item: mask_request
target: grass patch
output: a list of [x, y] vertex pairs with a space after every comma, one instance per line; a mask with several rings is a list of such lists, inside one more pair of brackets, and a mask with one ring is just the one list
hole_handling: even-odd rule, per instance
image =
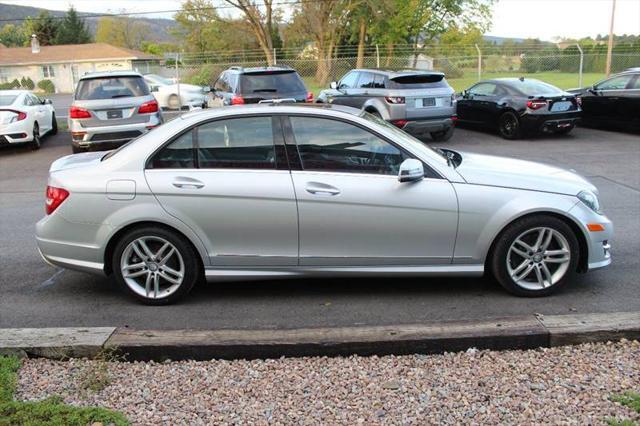
[[[640, 393], [632, 392], [626, 392], [619, 395], [615, 395], [611, 397], [611, 400], [619, 403], [630, 408], [640, 414]], [[631, 420], [624, 420], [620, 421], [614, 420], [609, 420], [609, 425], [614, 426], [638, 426], [638, 423]]]
[[17, 372], [20, 366], [20, 361], [14, 357], [0, 357], [0, 426], [18, 425], [85, 426], [97, 422], [107, 425], [121, 426], [129, 424], [125, 416], [120, 413], [97, 407], [76, 407], [64, 404], [60, 397], [52, 397], [36, 402], [13, 401], [17, 380]]

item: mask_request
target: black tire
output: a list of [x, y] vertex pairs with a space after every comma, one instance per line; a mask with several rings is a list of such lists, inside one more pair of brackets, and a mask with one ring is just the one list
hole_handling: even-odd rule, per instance
[[443, 131], [435, 132], [431, 132], [430, 135], [433, 141], [440, 142], [444, 141], [448, 141], [453, 135], [454, 131], [454, 127], [452, 126], [447, 129]]
[[[199, 255], [189, 242], [183, 237], [173, 231], [157, 226], [146, 226], [131, 230], [121, 237], [115, 247], [112, 259], [112, 269], [117, 282], [123, 291], [142, 303], [148, 305], [165, 305], [173, 303], [177, 301], [188, 294], [196, 283], [203, 278], [203, 268], [199, 259]], [[123, 276], [120, 264], [123, 255], [129, 244], [142, 237], [157, 238], [167, 241], [172, 244], [183, 260], [184, 268], [184, 274], [182, 282], [176, 290], [168, 296], [155, 298], [147, 297], [136, 292], [128, 285]], [[149, 265], [147, 270], [151, 270], [151, 265]]]
[[52, 127], [50, 131], [50, 135], [56, 135], [58, 132], [58, 127], [56, 118], [55, 113], [52, 113]]
[[[538, 297], [550, 295], [563, 287], [570, 282], [576, 273], [579, 257], [579, 245], [576, 235], [569, 225], [557, 217], [545, 215], [536, 215], [522, 218], [508, 226], [496, 239], [489, 260], [488, 264], [494, 276], [501, 286], [514, 295], [526, 297]], [[508, 270], [508, 263], [512, 261], [508, 257], [512, 244], [519, 238], [525, 238], [530, 233], [539, 228], [547, 228], [557, 232], [563, 236], [567, 244], [570, 257], [564, 275], [560, 275], [557, 282], [553, 283], [546, 287], [542, 286], [538, 287], [536, 281], [536, 269], [531, 270], [533, 281], [525, 287], [512, 278]], [[534, 267], [538, 267], [539, 262], [523, 258], [514, 263], [529, 263]], [[554, 275], [558, 269], [550, 269], [564, 267], [553, 263], [546, 264]], [[509, 267], [514, 268], [515, 264], [509, 263]], [[535, 257], [536, 252], [532, 252]]]
[[41, 145], [41, 137], [40, 135], [39, 126], [37, 122], [34, 123], [33, 132], [33, 139], [30, 145], [33, 150], [36, 150], [40, 149]]
[[511, 111], [507, 111], [501, 115], [498, 119], [498, 131], [501, 137], [505, 138], [503, 139], [513, 140], [517, 139], [521, 137], [521, 125], [520, 121], [518, 117], [515, 113]]

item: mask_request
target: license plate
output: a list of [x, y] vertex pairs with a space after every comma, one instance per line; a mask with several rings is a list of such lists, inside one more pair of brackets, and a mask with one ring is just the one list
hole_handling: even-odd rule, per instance
[[556, 112], [562, 111], [566, 111], [570, 109], [572, 105], [572, 103], [568, 101], [562, 101], [553, 103], [551, 110], [551, 111]]
[[436, 99], [434, 98], [419, 98], [421, 99], [416, 99], [415, 107], [418, 108], [428, 107], [432, 107], [436, 105]]
[[122, 110], [108, 110], [107, 113], [107, 118], [110, 119], [116, 119], [121, 118], [123, 117]]

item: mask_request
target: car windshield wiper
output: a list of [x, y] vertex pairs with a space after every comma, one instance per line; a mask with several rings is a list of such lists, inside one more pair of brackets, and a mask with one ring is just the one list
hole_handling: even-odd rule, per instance
[[255, 93], [262, 92], [277, 92], [277, 89], [257, 89], [252, 91]]
[[112, 99], [116, 98], [131, 97], [132, 97], [132, 95], [122, 94], [118, 94], [120, 95], [115, 95], [111, 96]]

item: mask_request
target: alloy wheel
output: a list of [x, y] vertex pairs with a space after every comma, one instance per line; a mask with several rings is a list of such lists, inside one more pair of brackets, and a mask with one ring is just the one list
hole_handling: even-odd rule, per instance
[[571, 251], [567, 239], [557, 230], [547, 227], [538, 227], [526, 231], [516, 238], [509, 248], [506, 261], [507, 271], [512, 280], [519, 286], [528, 290], [541, 290], [553, 286], [564, 277], [568, 270], [571, 258]]
[[182, 256], [173, 244], [163, 238], [155, 236], [142, 236], [129, 243], [122, 253], [120, 265], [123, 279], [129, 288], [137, 294], [146, 298], [155, 299], [168, 297], [177, 291], [182, 284], [185, 276], [185, 266]]
[[500, 130], [501, 134], [509, 138], [515, 137], [518, 133], [519, 128], [519, 124], [517, 118], [512, 114], [507, 113], [501, 118], [500, 123]]

